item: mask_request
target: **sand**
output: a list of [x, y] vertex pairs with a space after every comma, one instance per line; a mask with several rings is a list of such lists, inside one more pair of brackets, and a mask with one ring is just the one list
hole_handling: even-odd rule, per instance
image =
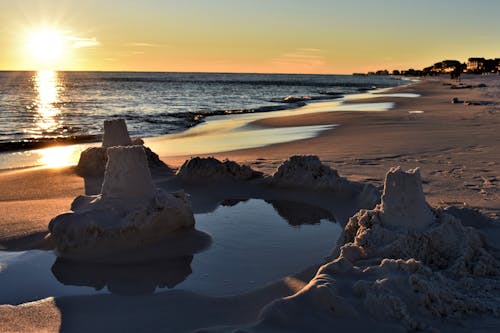
[[[473, 208], [498, 221], [500, 214], [500, 201], [498, 187], [500, 176], [500, 134], [498, 130], [500, 118], [500, 79], [496, 77], [465, 77], [464, 84], [486, 83], [487, 88], [450, 89], [447, 79], [429, 79], [406, 87], [394, 88], [391, 92], [421, 94], [418, 98], [384, 97], [352, 101], [347, 103], [394, 102], [396, 107], [387, 112], [332, 112], [260, 119], [252, 126], [265, 127], [280, 127], [340, 124], [314, 138], [257, 148], [210, 154], [220, 159], [228, 158], [248, 165], [257, 170], [271, 175], [286, 158], [296, 154], [315, 154], [349, 180], [369, 183], [381, 188], [386, 170], [399, 165], [405, 170], [419, 167], [427, 200], [432, 206], [449, 205]], [[286, 278], [264, 289], [242, 296], [226, 298], [211, 298], [178, 291], [139, 298], [131, 302], [113, 295], [48, 299], [15, 307], [5, 305], [0, 307], [0, 331], [87, 331], [98, 328], [108, 331], [120, 331], [124, 329], [162, 329], [178, 332], [213, 326], [232, 327], [255, 322], [264, 305], [277, 298], [292, 295], [308, 283], [317, 269], [313, 267], [296, 276]], [[9, 250], [22, 250], [39, 246], [51, 218], [68, 209], [74, 196], [84, 193], [86, 185], [83, 180], [75, 175], [72, 168], [54, 170], [30, 170], [0, 174], [0, 246]], [[338, 322], [340, 327], [351, 327], [352, 332], [378, 322], [368, 318], [364, 323], [351, 321], [347, 312]], [[189, 156], [162, 156], [162, 160], [174, 167], [180, 167]], [[490, 102], [486, 105], [451, 104], [454, 97], [462, 101]], [[486, 319], [481, 324], [484, 332], [491, 328]], [[320, 317], [314, 320], [315, 326], [322, 322]], [[115, 307], [109, 314], [103, 310]], [[134, 320], [125, 320], [131, 315]], [[102, 326], [95, 326], [98, 320]]]
[[[450, 80], [431, 79], [406, 87], [396, 88], [390, 91], [422, 94], [420, 98], [377, 98], [370, 101], [395, 101], [395, 108], [386, 112], [334, 112], [270, 118], [257, 122], [262, 126], [283, 126], [314, 125], [334, 123], [341, 124], [336, 128], [325, 132], [316, 138], [259, 148], [212, 154], [219, 159], [227, 158], [246, 163], [258, 170], [271, 174], [283, 160], [294, 154], [314, 154], [351, 180], [366, 181], [381, 187], [384, 174], [390, 167], [399, 165], [406, 169], [420, 167], [424, 181], [424, 190], [430, 204], [457, 203], [475, 207], [493, 217], [499, 217], [500, 201], [498, 186], [500, 175], [500, 140], [499, 129], [500, 78], [496, 77], [492, 84], [488, 78], [474, 77], [463, 82], [485, 80], [492, 88], [482, 88], [453, 90], [442, 84]], [[450, 103], [454, 96], [461, 100], [488, 101], [493, 105], [476, 106]], [[165, 158], [170, 165], [179, 165], [186, 157]], [[407, 111], [425, 111], [421, 114], [411, 114]], [[350, 103], [363, 103], [371, 100], [350, 101]]]
[[46, 234], [48, 222], [56, 215], [68, 210], [74, 197], [84, 192], [84, 181], [74, 173], [74, 168], [66, 168], [62, 169], [50, 169], [26, 170], [0, 174], [0, 212], [0, 248], [10, 250], [22, 250], [36, 247]]

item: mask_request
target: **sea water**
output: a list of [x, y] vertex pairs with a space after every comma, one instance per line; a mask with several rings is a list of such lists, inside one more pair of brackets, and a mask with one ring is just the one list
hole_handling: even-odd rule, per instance
[[[118, 117], [125, 118], [132, 136], [149, 137], [178, 132], [198, 124], [209, 116], [272, 111], [297, 108], [311, 101], [334, 99], [376, 88], [391, 87], [407, 83], [406, 81], [387, 76], [313, 75], [195, 73], [88, 72], [67, 72], [42, 71], [38, 72], [0, 72], [0, 151], [38, 148], [49, 143], [58, 142], [69, 143], [98, 141], [102, 132], [103, 120]], [[295, 95], [296, 99], [285, 101], [286, 96]]]

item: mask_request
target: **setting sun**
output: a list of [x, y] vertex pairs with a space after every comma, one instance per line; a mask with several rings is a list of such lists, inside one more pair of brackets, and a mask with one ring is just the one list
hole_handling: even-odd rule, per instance
[[40, 62], [47, 65], [55, 62], [61, 60], [65, 52], [65, 38], [63, 32], [53, 29], [45, 29], [41, 30], [30, 32], [27, 38], [26, 47], [28, 48], [29, 54], [35, 61]]

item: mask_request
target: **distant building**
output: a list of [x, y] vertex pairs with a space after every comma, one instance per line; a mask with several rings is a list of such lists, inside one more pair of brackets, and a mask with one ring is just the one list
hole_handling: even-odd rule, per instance
[[469, 58], [467, 64], [467, 72], [474, 73], [476, 73], [484, 71], [485, 67], [486, 59], [484, 58]]
[[[467, 63], [460, 63], [460, 61], [454, 60], [445, 60], [436, 63], [421, 70], [410, 69], [397, 71], [397, 70], [392, 71], [393, 76], [398, 74], [406, 76], [431, 76], [445, 74], [450, 74], [452, 78], [460, 79], [461, 74], [465, 72], [475, 74], [483, 74], [496, 73], [500, 74], [500, 58], [490, 59], [475, 57], [473, 57], [468, 59]], [[383, 70], [375, 72], [371, 72], [372, 75], [387, 75], [389, 71]]]
[[389, 71], [387, 70], [380, 70], [376, 71], [375, 75], [389, 75]]

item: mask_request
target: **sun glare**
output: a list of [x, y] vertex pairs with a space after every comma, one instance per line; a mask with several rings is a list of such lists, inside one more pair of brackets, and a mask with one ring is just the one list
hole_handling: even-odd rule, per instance
[[77, 162], [81, 152], [83, 149], [79, 146], [72, 145], [70, 146], [64, 146], [54, 147], [42, 149], [36, 151], [39, 155], [39, 162], [43, 167], [56, 168], [72, 165], [75, 165]]
[[30, 56], [41, 65], [52, 65], [63, 58], [65, 51], [65, 37], [63, 32], [53, 29], [45, 29], [41, 30], [30, 32], [27, 38], [26, 45]]

